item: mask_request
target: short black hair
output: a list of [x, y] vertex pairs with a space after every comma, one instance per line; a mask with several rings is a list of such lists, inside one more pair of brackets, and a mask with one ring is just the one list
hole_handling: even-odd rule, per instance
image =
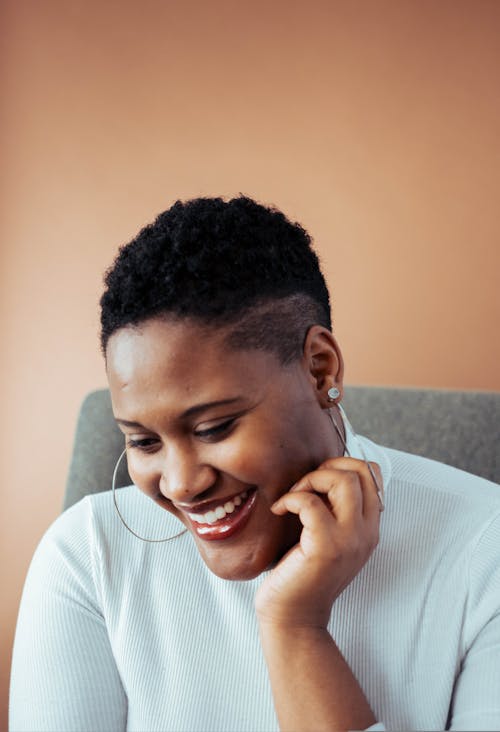
[[218, 198], [198, 198], [176, 203], [158, 216], [154, 223], [143, 228], [131, 242], [121, 247], [113, 264], [104, 276], [105, 290], [101, 298], [101, 345], [104, 355], [110, 336], [122, 327], [136, 326], [154, 317], [188, 318], [209, 326], [228, 329], [227, 344], [234, 349], [256, 348], [275, 352], [284, 364], [300, 356], [307, 331], [311, 325], [319, 324], [331, 330], [329, 293], [308, 233], [297, 223], [292, 223], [276, 208], [264, 206], [245, 196], [239, 196], [228, 201]]

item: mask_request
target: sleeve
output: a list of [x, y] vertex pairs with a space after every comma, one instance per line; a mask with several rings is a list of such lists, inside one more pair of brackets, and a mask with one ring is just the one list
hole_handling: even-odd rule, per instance
[[449, 730], [500, 730], [500, 515], [495, 515], [487, 528], [479, 538], [471, 555], [469, 573], [469, 595], [464, 622], [464, 637], [465, 645], [463, 658], [459, 674], [455, 685], [450, 716], [451, 722]]
[[87, 498], [61, 515], [40, 542], [30, 566], [23, 593], [15, 636], [10, 691], [10, 732], [77, 732], [119, 732], [126, 729], [127, 701], [114, 659], [104, 619], [99, 607], [92, 556], [91, 505]]

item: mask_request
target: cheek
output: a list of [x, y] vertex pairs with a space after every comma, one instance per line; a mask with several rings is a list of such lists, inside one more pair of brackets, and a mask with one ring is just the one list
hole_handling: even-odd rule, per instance
[[273, 452], [260, 440], [252, 439], [251, 433], [233, 441], [230, 440], [221, 444], [213, 461], [213, 465], [221, 472], [226, 474], [243, 483], [260, 485], [268, 480], [273, 461], [268, 453]]
[[128, 468], [129, 474], [133, 482], [142, 492], [151, 497], [156, 497], [159, 490], [161, 475], [159, 471], [155, 469], [154, 462], [143, 457], [130, 454], [128, 458]]
[[266, 413], [254, 418], [249, 418], [248, 423], [243, 425], [243, 430], [236, 432], [234, 441], [230, 439], [225, 443], [220, 443], [226, 457], [236, 467], [244, 473], [267, 475], [271, 469], [281, 466], [287, 460], [287, 453], [294, 453], [294, 431], [292, 425], [278, 418], [267, 410]]
[[129, 474], [134, 484], [138, 489], [164, 509], [168, 511], [178, 518], [181, 517], [179, 513], [172, 505], [170, 501], [161, 495], [161, 474], [154, 469], [153, 465], [148, 465], [147, 461], [139, 459], [132, 459], [129, 463]]
[[289, 484], [288, 479], [290, 460], [286, 449], [282, 449], [270, 435], [268, 441], [248, 439], [231, 445], [226, 445], [223, 452], [219, 454], [218, 466], [220, 470], [242, 483], [263, 488], [269, 487], [275, 489], [282, 486], [284, 492]]

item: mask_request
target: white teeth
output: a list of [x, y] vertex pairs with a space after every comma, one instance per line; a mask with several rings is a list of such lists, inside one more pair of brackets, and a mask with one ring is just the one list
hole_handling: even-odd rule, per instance
[[219, 520], [223, 519], [228, 514], [234, 512], [236, 506], [240, 506], [247, 496], [247, 491], [245, 491], [224, 504], [218, 506], [213, 510], [209, 511], [205, 514], [200, 514], [188, 513], [188, 516], [195, 522], [201, 524], [212, 524]]

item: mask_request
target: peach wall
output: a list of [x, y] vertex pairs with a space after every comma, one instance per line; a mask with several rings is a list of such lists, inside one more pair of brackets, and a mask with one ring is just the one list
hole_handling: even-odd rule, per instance
[[500, 5], [496, 0], [368, 0], [272, 2], [143, 1], [3, 0], [3, 84], [0, 285], [2, 344], [1, 373], [2, 606], [2, 700], [5, 705], [10, 647], [21, 587], [32, 552], [44, 529], [59, 513], [78, 406], [85, 392], [106, 383], [97, 344], [98, 302], [102, 273], [119, 245], [177, 197], [244, 192], [279, 206], [313, 233], [333, 290], [335, 329], [345, 351], [348, 382], [500, 390], [498, 201], [500, 177], [499, 131]]

